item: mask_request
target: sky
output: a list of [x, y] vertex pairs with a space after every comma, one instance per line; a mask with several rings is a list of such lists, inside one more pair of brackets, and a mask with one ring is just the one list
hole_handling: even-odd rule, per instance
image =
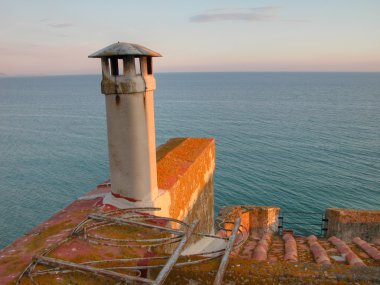
[[89, 59], [88, 55], [112, 43], [119, 41], [140, 44], [160, 53], [164, 56], [155, 60], [155, 72], [258, 71], [380, 71], [380, 0], [322, 0], [318, 1], [304, 0], [273, 1], [247, 0], [146, 0], [142, 1], [54, 0], [0, 0], [0, 76], [80, 74], [100, 74], [100, 59]]

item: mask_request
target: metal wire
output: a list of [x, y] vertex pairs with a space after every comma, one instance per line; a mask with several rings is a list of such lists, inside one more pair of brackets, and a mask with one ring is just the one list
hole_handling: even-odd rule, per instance
[[[41, 253], [41, 256], [46, 256], [63, 244], [76, 237], [78, 237], [89, 242], [106, 246], [113, 246], [120, 247], [127, 246], [132, 247], [136, 246], [149, 248], [157, 246], [163, 246], [174, 243], [180, 242], [183, 238], [190, 226], [185, 222], [172, 218], [155, 216], [144, 212], [160, 210], [157, 208], [134, 208], [111, 211], [101, 215], [97, 214], [90, 215], [73, 229], [69, 236]], [[78, 270], [66, 269], [56, 266], [50, 269], [36, 270], [36, 266], [40, 263], [38, 259], [32, 261], [24, 271], [20, 275], [15, 284], [18, 285], [23, 277], [27, 276], [33, 284], [37, 284], [34, 277], [46, 274], [66, 274], [72, 272], [79, 271], [84, 272], [80, 268], [86, 268], [89, 266], [95, 270], [108, 270], [115, 272], [114, 270], [126, 270], [136, 276], [140, 270], [154, 268], [163, 268], [168, 260], [170, 260], [171, 255], [135, 258], [112, 259], [89, 261], [78, 263]], [[170, 237], [140, 239], [119, 239], [89, 234], [97, 229], [109, 226], [119, 226], [123, 224], [130, 226], [149, 228], [155, 231], [164, 232], [171, 235]], [[182, 256], [187, 261], [176, 261], [173, 267], [180, 267], [202, 263], [222, 256], [225, 252], [225, 248], [204, 252], [199, 252]], [[247, 229], [243, 225], [238, 226], [236, 242], [231, 246], [234, 250], [240, 247], [248, 238]], [[217, 239], [221, 239], [227, 241], [229, 238], [197, 232], [193, 232], [192, 235]], [[158, 221], [180, 225], [178, 229], [174, 229], [156, 225]], [[223, 221], [223, 226], [220, 224], [220, 229], [226, 232], [231, 232], [232, 230], [225, 228], [224, 225], [236, 223], [230, 221]], [[116, 266], [98, 267], [108, 263], [118, 263], [121, 265]], [[142, 260], [146, 261], [147, 265], [138, 265], [132, 264]], [[149, 265], [149, 262], [163, 260], [162, 264]], [[131, 275], [125, 274], [127, 280]], [[43, 263], [45, 267], [47, 263]], [[124, 265], [119, 263], [127, 263]]]

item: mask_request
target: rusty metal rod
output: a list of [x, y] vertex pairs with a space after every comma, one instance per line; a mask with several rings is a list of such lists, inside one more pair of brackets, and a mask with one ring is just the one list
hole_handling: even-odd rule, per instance
[[141, 215], [137, 216], [136, 215], [132, 216], [122, 217], [125, 219], [134, 221], [139, 220], [147, 221], [152, 220], [164, 220], [168, 222], [171, 222], [176, 223], [184, 227], [188, 228], [189, 226], [190, 225], [180, 220], [173, 218], [166, 217], [162, 217], [150, 215], [149, 216], [143, 215]]
[[41, 264], [48, 266], [52, 266], [62, 268], [75, 270], [87, 272], [98, 275], [101, 275], [115, 279], [126, 282], [127, 281], [134, 281], [147, 283], [151, 284], [153, 281], [149, 279], [136, 276], [132, 276], [123, 274], [117, 272], [89, 266], [78, 264], [71, 262], [44, 256], [34, 256], [33, 259], [36, 263]]
[[177, 247], [174, 252], [160, 272], [156, 279], [153, 283], [154, 285], [158, 285], [163, 284], [163, 283], [169, 274], [179, 257], [184, 247], [195, 228], [198, 224], [200, 220], [195, 220], [190, 226], [187, 231], [185, 235], [179, 243]]
[[[150, 220], [166, 220], [168, 221], [177, 223], [183, 226], [188, 228], [189, 226], [188, 224], [180, 220], [172, 218], [162, 217], [151, 215], [146, 217], [141, 215], [139, 216], [133, 216], [127, 217], [124, 219], [141, 220], [145, 220], [143, 221]], [[205, 237], [209, 237], [219, 239], [228, 240], [228, 238], [216, 236], [216, 235], [209, 234], [197, 232], [193, 232], [192, 235], [200, 236]], [[185, 235], [185, 231], [177, 230], [179, 235], [181, 233]]]
[[[211, 255], [210, 257], [207, 257], [200, 260], [196, 260], [177, 263], [173, 266], [177, 267], [186, 266], [190, 265], [203, 263], [203, 262], [217, 258], [222, 255], [225, 249], [221, 249], [221, 250], [205, 252], [189, 255], [187, 257], [199, 255], [200, 254], [204, 256]], [[121, 259], [115, 259], [105, 260], [91, 261], [79, 263], [83, 265], [98, 264], [113, 262], [129, 262], [141, 260], [160, 260], [169, 259], [171, 256], [163, 256], [159, 257], [154, 257], [133, 258]], [[159, 264], [161, 265], [139, 266], [132, 266], [108, 267], [104, 267], [101, 269], [108, 270], [113, 270], [122, 269], [133, 270], [131, 271], [137, 270], [153, 268], [161, 268], [165, 266], [165, 264]], [[46, 274], [56, 274], [60, 272], [62, 273], [76, 271], [74, 270], [64, 270], [57, 268], [51, 268], [53, 269], [41, 270], [28, 275], [31, 280], [35, 276]], [[235, 244], [234, 244], [233, 248], [239, 247], [246, 240], [242, 240]], [[25, 273], [24, 273], [19, 276], [18, 283], [20, 280]], [[35, 265], [37, 263], [33, 262], [29, 266]], [[34, 269], [29, 269], [30, 271]]]
[[143, 227], [156, 229], [166, 231], [177, 234], [183, 234], [183, 232], [165, 227], [154, 225], [139, 222], [131, 221], [126, 219], [113, 217], [112, 216], [108, 216], [96, 214], [93, 214], [89, 215], [89, 217], [94, 220], [105, 221], [109, 221], [121, 224], [128, 224], [141, 226]]
[[215, 279], [213, 284], [216, 285], [220, 285], [223, 279], [228, 263], [231, 252], [237, 235], [238, 230], [240, 226], [241, 221], [240, 217], [235, 220], [235, 224], [228, 242], [226, 246], [225, 252], [221, 262]]
[[158, 243], [142, 244], [143, 243], [137, 244], [139, 243], [133, 244], [117, 244], [109, 242], [103, 241], [98, 241], [95, 239], [89, 238], [91, 239], [87, 239], [88, 242], [92, 244], [108, 246], [117, 247], [128, 247], [132, 248], [132, 247], [136, 248], [153, 247], [158, 247], [163, 245], [167, 245], [179, 242], [181, 238], [170, 240], [163, 242]]
[[[109, 223], [105, 224], [99, 225], [98, 226], [90, 228], [86, 228], [86, 232], [87, 236], [85, 237], [89, 238], [108, 241], [125, 243], [134, 242], [138, 243], [163, 242], [169, 240], [176, 240], [176, 239], [180, 240], [185, 233], [186, 232], [182, 232], [181, 235], [177, 235], [168, 237], [157, 238], [151, 239], [129, 239], [111, 238], [100, 236], [90, 234], [89, 232], [99, 228], [104, 227], [115, 225], [117, 223]], [[170, 235], [172, 234], [171, 232]]]
[[132, 242], [141, 243], [151, 243], [164, 242], [170, 240], [180, 240], [184, 234], [180, 235], [182, 236], [177, 236], [166, 238], [146, 239], [119, 239], [103, 237], [98, 236], [94, 235], [87, 234], [87, 237], [90, 238], [98, 240], [101, 240], [113, 242], [128, 243]]
[[[94, 220], [102, 221], [106, 223], [111, 222], [108, 218], [114, 218], [122, 220], [114, 223], [123, 223], [124, 221], [128, 221], [128, 224], [138, 225], [145, 226], [152, 228], [160, 228], [166, 231], [167, 230], [173, 233], [177, 234], [181, 236], [185, 234], [185, 231], [172, 229], [148, 224], [135, 222], [133, 220], [138, 217], [143, 220], [152, 220], [156, 219], [161, 220], [166, 220], [178, 223], [183, 226], [188, 228], [189, 226], [188, 224], [176, 219], [171, 218], [161, 217], [150, 215], [146, 217], [144, 216], [135, 216], [123, 218], [119, 218], [112, 216], [95, 214], [95, 216], [91, 215], [88, 217]], [[194, 232], [193, 235], [214, 238], [218, 239], [227, 240], [229, 239], [226, 237], [220, 237], [215, 235], [196, 232]], [[100, 226], [107, 226], [107, 224], [101, 224], [97, 224], [86, 227], [86, 231], [92, 230]], [[107, 217], [105, 220], [100, 217]], [[81, 225], [84, 223], [82, 221]]]
[[26, 273], [31, 271], [33, 266], [33, 262], [29, 263], [29, 264], [18, 277], [15, 283], [13, 284], [18, 285], [19, 285], [20, 282], [23, 277]]

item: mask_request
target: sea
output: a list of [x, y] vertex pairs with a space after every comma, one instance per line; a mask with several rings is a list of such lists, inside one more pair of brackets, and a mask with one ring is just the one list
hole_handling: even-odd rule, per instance
[[[281, 207], [282, 213], [298, 213], [297, 217], [302, 220], [304, 213], [315, 213], [319, 220], [325, 208], [336, 207], [380, 209], [380, 73], [218, 73], [156, 73], [155, 110], [157, 146], [174, 137], [213, 137], [216, 141], [215, 210], [225, 205], [236, 204], [273, 205]], [[77, 76], [21, 77], [0, 77], [0, 248], [4, 247], [109, 177], [104, 96], [100, 92], [100, 75], [82, 75]]]

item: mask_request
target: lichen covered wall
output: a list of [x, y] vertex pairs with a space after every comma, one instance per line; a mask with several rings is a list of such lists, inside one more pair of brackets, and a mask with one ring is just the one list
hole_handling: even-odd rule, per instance
[[[225, 221], [233, 222], [237, 217], [241, 218], [241, 224], [248, 230], [250, 234], [254, 233], [261, 234], [265, 232], [271, 232], [273, 233], [278, 231], [278, 219], [280, 208], [271, 206], [265, 206], [243, 205], [235, 205], [233, 206], [226, 206], [220, 209], [218, 218], [217, 223]], [[231, 229], [232, 229], [232, 224], [226, 224], [225, 227]]]
[[169, 216], [190, 223], [196, 219], [201, 220], [197, 227], [197, 231], [208, 233], [213, 231], [214, 210], [213, 201], [213, 176], [215, 168], [215, 143], [214, 139], [206, 138], [176, 138], [170, 140], [166, 143], [158, 148], [157, 153], [157, 173], [159, 191], [167, 191], [170, 195]]
[[327, 232], [327, 236], [335, 236], [341, 239], [347, 241], [351, 241], [354, 237], [359, 237], [368, 241], [373, 241], [380, 237], [380, 210], [369, 210], [347, 209], [330, 208], [326, 210], [326, 217], [328, 220]]

